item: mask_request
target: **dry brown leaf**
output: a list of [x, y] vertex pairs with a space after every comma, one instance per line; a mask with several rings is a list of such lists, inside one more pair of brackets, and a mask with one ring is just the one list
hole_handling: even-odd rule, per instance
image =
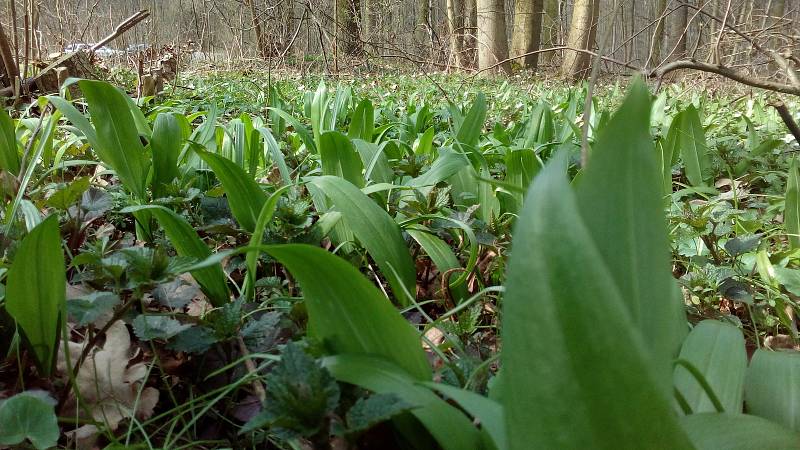
[[[106, 340], [103, 346], [92, 351], [81, 366], [75, 380], [82, 401], [86, 403], [79, 409], [74, 394], [65, 405], [66, 414], [83, 414], [84, 407], [89, 410], [94, 420], [104, 423], [112, 430], [116, 430], [122, 420], [135, 416], [140, 419], [145, 419], [151, 416], [159, 397], [159, 391], [151, 387], [142, 388], [142, 384], [146, 381], [147, 367], [144, 363], [137, 363], [129, 366], [130, 360], [136, 355], [131, 352], [130, 332], [122, 321], [117, 321], [106, 331]], [[82, 350], [84, 343], [69, 342], [70, 363], [75, 364]], [[58, 368], [62, 373], [66, 373], [66, 359], [62, 350], [58, 359]], [[86, 430], [78, 429], [82, 432], [75, 439], [86, 439]]]

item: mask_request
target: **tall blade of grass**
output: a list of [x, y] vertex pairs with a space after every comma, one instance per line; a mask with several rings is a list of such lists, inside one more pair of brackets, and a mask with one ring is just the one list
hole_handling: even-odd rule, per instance
[[166, 186], [179, 176], [178, 165], [178, 158], [184, 143], [183, 127], [174, 113], [161, 113], [156, 117], [151, 142], [150, 141], [153, 159], [153, 178], [152, 185], [154, 196], [158, 198], [164, 195]]
[[[448, 244], [428, 231], [420, 228], [407, 228], [405, 231], [416, 241], [417, 241], [425, 252], [430, 258], [442, 276], [449, 271], [461, 269], [461, 266], [457, 258]], [[453, 290], [452, 294], [458, 303], [468, 297], [468, 293], [465, 285], [461, 283], [454, 287], [455, 283], [459, 277], [455, 274], [449, 277], [449, 287]]]
[[722, 414], [714, 413], [702, 413], [689, 415], [681, 418], [681, 424], [697, 450], [716, 450], [720, 449], [731, 450], [773, 449], [795, 449], [800, 448], [800, 435], [780, 425], [756, 416], [750, 415], [726, 413]]
[[348, 136], [352, 139], [360, 139], [366, 142], [372, 142], [372, 139], [374, 131], [374, 108], [371, 101], [367, 99], [363, 99], [356, 107], [351, 116], [351, 120], [348, 131]]
[[[744, 383], [747, 366], [747, 358], [744, 339], [740, 330], [733, 325], [711, 320], [705, 320], [697, 325], [684, 341], [679, 357], [693, 366], [701, 373], [727, 413], [742, 413]], [[717, 412], [716, 408], [697, 379], [681, 364], [674, 369], [674, 384], [694, 413]]]
[[686, 323], [682, 302], [675, 296], [675, 284], [671, 274], [670, 248], [663, 208], [661, 179], [649, 130], [650, 94], [642, 81], [637, 81], [631, 88], [626, 100], [600, 135], [593, 148], [592, 156], [578, 187], [577, 196], [583, 217], [592, 238], [613, 278], [631, 317], [649, 348], [652, 361], [656, 364], [661, 388], [666, 397], [672, 392], [671, 362], [678, 352], [685, 333]]
[[614, 449], [625, 446], [679, 449], [691, 447], [679, 427], [671, 407], [654, 373], [655, 368], [620, 291], [578, 210], [577, 201], [564, 175], [565, 161], [559, 157], [559, 164], [551, 163], [538, 175], [529, 192], [515, 228], [515, 242], [509, 259], [503, 315], [503, 380], [500, 397], [505, 407], [509, 449], [551, 448], [593, 448]]
[[363, 387], [379, 393], [392, 393], [415, 406], [410, 412], [423, 424], [444, 450], [481, 449], [481, 437], [477, 430], [463, 413], [437, 396], [428, 389], [415, 383], [418, 379], [407, 373], [389, 361], [369, 355], [354, 355], [344, 354], [324, 359], [323, 364], [338, 380]]
[[555, 128], [552, 110], [546, 103], [539, 102], [530, 114], [524, 136], [523, 137], [522, 148], [535, 149], [537, 146], [553, 142], [555, 134]]
[[695, 187], [704, 185], [709, 176], [710, 164], [708, 160], [708, 151], [705, 133], [702, 127], [699, 114], [696, 108], [691, 104], [680, 115], [681, 130], [680, 135], [681, 156], [683, 160], [685, 168], [686, 176], [690, 184]]
[[269, 107], [267, 109], [276, 114], [292, 126], [294, 130], [301, 138], [308, 152], [313, 154], [317, 153], [317, 145], [314, 137], [307, 127], [289, 113], [279, 108]]
[[407, 305], [411, 299], [406, 298], [405, 291], [413, 295], [416, 291], [416, 270], [398, 225], [393, 219], [370, 198], [354, 185], [343, 179], [331, 176], [314, 177], [310, 182], [324, 192], [342, 214], [347, 225], [377, 264], [383, 274], [387, 279], [396, 299], [403, 305]]
[[5, 300], [5, 308], [17, 323], [20, 330], [30, 348], [43, 377], [48, 377], [51, 373], [57, 352], [61, 324], [66, 307], [66, 273], [57, 216], [52, 215], [35, 227], [22, 241], [16, 253], [13, 263], [8, 271]]
[[149, 162], [138, 133], [125, 96], [122, 92], [106, 82], [87, 80], [83, 80], [78, 83], [89, 105], [89, 111], [96, 131], [97, 145], [94, 149], [102, 161], [107, 164], [115, 171], [125, 187], [141, 200], [146, 198], [146, 185], [149, 168]]
[[377, 183], [391, 183], [394, 177], [394, 172], [383, 150], [385, 149], [388, 142], [377, 144], [354, 138], [353, 143], [366, 169], [364, 177], [368, 180]]
[[277, 167], [284, 185], [288, 185], [292, 184], [290, 173], [282, 152], [281, 151], [278, 143], [268, 128], [260, 127], [255, 130], [262, 135], [264, 142], [264, 146], [271, 158], [273, 162]]
[[784, 222], [790, 245], [792, 249], [800, 248], [800, 168], [798, 165], [797, 158], [793, 158], [789, 166], [785, 198]]
[[[164, 230], [169, 240], [179, 256], [190, 257], [203, 260], [211, 256], [211, 252], [207, 245], [201, 240], [192, 226], [183, 218], [173, 211], [162, 206], [156, 205], [143, 205], [124, 208], [122, 212], [134, 212], [146, 210], [154, 216]], [[211, 304], [217, 307], [223, 306], [230, 301], [230, 295], [227, 285], [227, 277], [218, 263], [217, 265], [198, 269], [190, 272], [209, 299]]]
[[797, 378], [800, 371], [800, 352], [776, 352], [758, 348], [752, 358], [746, 375], [745, 388], [745, 402], [749, 413], [768, 419], [796, 431], [800, 431], [800, 389]]
[[0, 113], [0, 168], [18, 176], [20, 168], [20, 159], [19, 148], [15, 133], [13, 120], [4, 108]]
[[[273, 217], [279, 201], [281, 197], [293, 185], [286, 185], [272, 193], [264, 203], [257, 219], [255, 228], [248, 245], [253, 246], [261, 245], [265, 231]], [[247, 275], [247, 280], [248, 284], [246, 290], [248, 299], [253, 297], [256, 278], [258, 251], [250, 251], [246, 257], [246, 262], [248, 270]]]
[[324, 175], [331, 175], [340, 177], [359, 187], [364, 187], [365, 183], [363, 172], [364, 167], [360, 157], [349, 138], [345, 135], [337, 131], [329, 131], [321, 134], [319, 138], [319, 149], [322, 166], [322, 171]]
[[327, 88], [323, 80], [321, 80], [313, 96], [311, 103], [311, 107], [309, 116], [311, 123], [314, 140], [318, 148], [322, 147], [320, 141], [322, 133], [329, 130], [326, 126], [326, 117], [328, 113], [328, 101]]
[[308, 313], [311, 333], [325, 343], [336, 354], [355, 354], [381, 356], [406, 371], [416, 380], [430, 380], [431, 370], [421, 346], [418, 334], [414, 329], [385, 298], [376, 287], [351, 265], [342, 259], [317, 247], [298, 244], [267, 246], [266, 251], [285, 266], [301, 286]]
[[222, 184], [227, 196], [232, 213], [242, 228], [252, 233], [255, 228], [258, 216], [267, 198], [266, 194], [261, 190], [256, 182], [241, 167], [220, 155], [200, 150], [195, 151], [205, 163], [211, 168]]

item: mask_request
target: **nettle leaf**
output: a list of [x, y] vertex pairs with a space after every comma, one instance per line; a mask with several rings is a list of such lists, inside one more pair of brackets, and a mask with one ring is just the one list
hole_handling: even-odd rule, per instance
[[732, 256], [738, 256], [742, 254], [747, 253], [757, 248], [760, 242], [762, 235], [760, 234], [754, 234], [756, 235], [737, 237], [727, 241], [724, 245], [725, 250]]
[[78, 326], [85, 326], [96, 321], [112, 311], [114, 307], [120, 303], [120, 299], [118, 295], [110, 292], [93, 292], [83, 297], [67, 300], [67, 311], [70, 317], [77, 322]]
[[340, 394], [339, 387], [330, 372], [309, 356], [297, 344], [289, 343], [283, 351], [281, 360], [265, 379], [267, 398], [265, 408], [260, 414], [249, 421], [242, 429], [242, 433], [267, 426], [282, 434], [306, 436], [311, 436], [319, 431], [326, 416], [338, 406]]
[[200, 354], [205, 352], [211, 348], [218, 341], [214, 334], [214, 332], [204, 327], [196, 326], [191, 326], [188, 328], [184, 329], [174, 336], [167, 345], [167, 348], [174, 351]]
[[366, 398], [360, 398], [348, 411], [346, 415], [347, 431], [350, 433], [355, 433], [366, 430], [376, 425], [413, 408], [413, 405], [403, 400], [395, 394], [390, 393], [388, 394], [375, 394]]
[[90, 177], [82, 177], [73, 181], [63, 188], [57, 191], [47, 199], [46, 204], [49, 206], [62, 210], [66, 210], [78, 201], [78, 200], [89, 187], [91, 179]]
[[27, 439], [38, 449], [44, 449], [56, 446], [59, 436], [59, 429], [55, 412], [55, 401], [44, 392], [28, 391], [16, 395], [0, 403], [0, 445], [20, 445]]
[[136, 335], [139, 339], [147, 341], [155, 339], [159, 339], [166, 340], [191, 327], [190, 325], [182, 324], [175, 319], [165, 316], [155, 316], [142, 314], [135, 318], [132, 324]]

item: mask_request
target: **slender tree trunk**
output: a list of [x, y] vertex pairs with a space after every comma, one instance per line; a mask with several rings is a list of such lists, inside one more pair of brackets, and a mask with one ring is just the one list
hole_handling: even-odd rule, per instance
[[476, 40], [477, 30], [477, 0], [465, 0], [465, 31], [463, 41], [463, 45], [465, 53], [465, 59], [468, 61], [470, 66], [474, 64], [477, 44]]
[[675, 50], [672, 56], [673, 61], [683, 59], [687, 56], [687, 36], [688, 32], [687, 28], [689, 11], [688, 7], [681, 5], [677, 11], [673, 15], [674, 17], [672, 23], [672, 37], [671, 42], [675, 42], [674, 45]]
[[360, 9], [359, 0], [335, 0], [336, 4], [337, 46], [341, 54], [359, 54], [361, 51], [361, 47], [359, 29], [359, 23]]
[[667, 0], [656, 0], [655, 11], [657, 23], [655, 31], [653, 35], [653, 40], [651, 44], [651, 64], [654, 66], [658, 65], [661, 61], [661, 48], [664, 41], [664, 33], [666, 17], [664, 15], [667, 9]]
[[[504, 5], [504, 0], [477, 0], [477, 29], [478, 63], [479, 69], [485, 69], [495, 65], [504, 60], [508, 59], [508, 47], [506, 33]], [[507, 61], [492, 70], [496, 72], [501, 70], [506, 73], [510, 73], [510, 63]]]
[[428, 43], [430, 40], [431, 27], [430, 18], [430, 9], [429, 0], [416, 0], [417, 10], [417, 14], [416, 27], [415, 31], [417, 43], [424, 49], [426, 48]]
[[[559, 35], [559, 9], [558, 0], [544, 0], [543, 5], [542, 29], [541, 44], [542, 48], [550, 48], [554, 47], [560, 42]], [[555, 53], [553, 52], [542, 53], [540, 59], [543, 64], [551, 64]]]
[[248, 6], [250, 10], [254, 32], [255, 31], [257, 52], [261, 58], [267, 58], [269, 54], [267, 47], [267, 44], [263, 30], [261, 20], [256, 9], [254, 0], [246, 0]]
[[456, 64], [461, 67], [467, 67], [467, 64], [463, 49], [462, 41], [463, 31], [463, 0], [446, 0], [447, 20], [448, 21], [449, 45], [451, 57]]
[[[517, 56], [539, 50], [542, 26], [543, 4], [543, 0], [516, 0], [512, 39], [512, 45], [511, 52], [512, 56]], [[539, 54], [533, 54], [516, 61], [524, 67], [532, 69], [536, 69], [538, 65]]]
[[[566, 46], [572, 48], [590, 50], [594, 47], [596, 31], [596, 25], [599, 14], [599, 0], [576, 0], [573, 7], [573, 11], [566, 42]], [[591, 61], [590, 55], [580, 52], [566, 50], [564, 54], [564, 60], [562, 64], [562, 75], [567, 78], [575, 80], [585, 78], [588, 74]]]

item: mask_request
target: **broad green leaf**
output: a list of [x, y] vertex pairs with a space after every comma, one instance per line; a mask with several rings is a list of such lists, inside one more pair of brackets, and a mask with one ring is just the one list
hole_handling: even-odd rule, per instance
[[371, 101], [367, 99], [363, 99], [356, 107], [351, 116], [351, 120], [348, 132], [348, 136], [352, 139], [360, 139], [366, 142], [372, 142], [372, 139], [374, 131], [374, 109]]
[[480, 435], [469, 419], [456, 408], [441, 399], [428, 389], [415, 383], [420, 380], [385, 359], [367, 355], [344, 354], [327, 358], [322, 363], [339, 381], [357, 385], [381, 394], [393, 393], [413, 406], [410, 413], [418, 419], [445, 450], [480, 449]]
[[364, 187], [365, 184], [363, 172], [364, 166], [360, 157], [349, 138], [345, 135], [337, 131], [329, 131], [321, 134], [319, 138], [319, 150], [323, 174], [340, 177], [359, 187]]
[[54, 410], [56, 402], [43, 392], [26, 391], [18, 394], [0, 403], [0, 445], [7, 445], [16, 446], [23, 443], [27, 438], [36, 449], [46, 449], [56, 446], [60, 434], [57, 418]]
[[[154, 216], [164, 230], [171, 243], [179, 256], [196, 258], [201, 260], [211, 256], [211, 252], [207, 245], [200, 239], [193, 227], [175, 212], [164, 207], [155, 205], [140, 206], [125, 208], [121, 212], [133, 212], [141, 210], [147, 210]], [[198, 283], [213, 305], [219, 307], [231, 301], [225, 274], [219, 265], [191, 271], [193, 277]]]
[[431, 371], [421, 346], [419, 336], [413, 328], [384, 297], [372, 283], [347, 262], [319, 248], [300, 244], [268, 246], [265, 251], [283, 264], [300, 284], [309, 316], [310, 330], [336, 354], [348, 353], [381, 356], [402, 368], [417, 380], [430, 380]]
[[[487, 109], [485, 97], [482, 93], [479, 93], [476, 98], [471, 108], [458, 128], [455, 138], [457, 143], [461, 146], [473, 147], [477, 145], [484, 125]], [[467, 151], [467, 149], [461, 149], [461, 151]]]
[[73, 180], [73, 181], [63, 188], [57, 191], [47, 199], [46, 204], [49, 206], [65, 211], [75, 204], [80, 199], [83, 194], [90, 186], [91, 177], [82, 177]]
[[792, 351], [773, 351], [758, 349], [752, 357], [747, 373], [745, 385], [745, 400], [747, 411], [751, 414], [768, 419], [796, 431], [800, 431], [800, 386], [797, 381], [800, 373], [800, 353]]
[[212, 170], [220, 181], [226, 193], [232, 213], [242, 228], [250, 232], [254, 231], [258, 216], [267, 198], [265, 193], [261, 190], [255, 180], [240, 167], [225, 157], [212, 153], [198, 150], [197, 153]]
[[140, 138], [125, 96], [121, 91], [106, 82], [87, 80], [83, 80], [78, 83], [87, 100], [92, 121], [96, 131], [97, 145], [94, 149], [101, 160], [115, 171], [125, 187], [140, 199], [146, 198], [145, 188], [149, 169], [149, 162]]
[[410, 303], [405, 292], [414, 295], [416, 291], [416, 270], [398, 225], [389, 215], [370, 198], [355, 186], [341, 178], [330, 176], [314, 177], [311, 182], [327, 195], [339, 212], [341, 212], [347, 225], [377, 264], [383, 274], [388, 280], [395, 298], [403, 305]]
[[689, 105], [684, 111], [680, 113], [680, 151], [684, 164], [686, 176], [689, 182], [693, 186], [703, 186], [709, 177], [710, 164], [708, 158], [708, 149], [704, 130], [703, 130], [698, 111], [693, 105]]
[[66, 285], [65, 267], [57, 216], [52, 215], [35, 227], [22, 241], [17, 251], [12, 265], [8, 272], [7, 279], [5, 305], [7, 311], [13, 317], [31, 350], [43, 377], [50, 376], [57, 350], [63, 313], [65, 309]]
[[697, 450], [751, 450], [755, 449], [766, 450], [781, 450], [800, 449], [800, 435], [780, 425], [760, 417], [750, 415], [726, 413], [722, 414], [714, 413], [704, 413], [685, 416], [681, 418], [681, 425]]
[[[506, 171], [505, 182], [521, 188], [525, 192], [526, 192], [532, 180], [542, 167], [542, 163], [533, 150], [527, 148], [519, 150], [508, 150], [505, 157]], [[516, 203], [515, 212], [521, 209], [524, 199], [522, 193], [514, 192], [512, 195]]]
[[[692, 448], [679, 427], [667, 397], [655, 374], [656, 367], [617, 284], [578, 210], [576, 199], [564, 175], [565, 161], [560, 157], [558, 163], [550, 163], [539, 175], [532, 185], [514, 231], [515, 241], [509, 258], [503, 314], [502, 343], [503, 382], [500, 395], [505, 411], [509, 449], [551, 448], [600, 448], [615, 449], [622, 445], [644, 448]], [[594, 205], [595, 214], [606, 215], [605, 207]]]
[[[712, 320], [705, 320], [697, 325], [686, 338], [680, 353], [679, 358], [688, 362], [701, 373], [727, 413], [742, 413], [743, 390], [747, 365], [747, 358], [744, 339], [740, 330], [732, 325]], [[674, 371], [674, 386], [681, 394], [691, 408], [692, 413], [718, 412], [701, 384], [684, 366], [677, 365]]]
[[96, 132], [94, 128], [86, 117], [66, 99], [56, 96], [48, 96], [49, 101], [82, 133], [91, 147], [96, 149], [100, 146]]
[[328, 111], [328, 103], [327, 88], [323, 80], [321, 80], [312, 98], [309, 118], [311, 122], [312, 130], [317, 148], [321, 148], [321, 137], [322, 133], [329, 130], [326, 126], [326, 118]]
[[789, 166], [787, 184], [785, 196], [785, 203], [784, 222], [789, 241], [791, 248], [795, 249], [800, 248], [800, 174], [798, 166], [797, 158], [793, 158]]
[[423, 156], [433, 153], [433, 141], [435, 134], [434, 127], [429, 127], [423, 134], [418, 137], [414, 144], [414, 154]]
[[16, 137], [13, 120], [4, 108], [0, 112], [0, 169], [10, 172], [16, 176], [19, 172], [20, 168], [20, 161], [19, 148]]
[[653, 361], [662, 395], [668, 396], [671, 392], [671, 362], [678, 351], [686, 329], [682, 302], [674, 295], [674, 281], [671, 274], [670, 249], [663, 207], [660, 171], [655, 160], [652, 139], [649, 133], [650, 96], [645, 85], [639, 80], [631, 88], [626, 100], [599, 136], [577, 190], [577, 196], [582, 218], [619, 292], [634, 326], [649, 349], [648, 356]]
[[183, 128], [176, 115], [169, 113], [161, 113], [156, 117], [151, 142], [151, 146], [153, 161], [153, 178], [152, 182], [154, 197], [158, 198], [164, 195], [164, 188], [171, 183], [173, 179], [179, 177], [178, 158], [184, 142]]
[[427, 382], [423, 384], [429, 388], [449, 397], [471, 415], [479, 420], [482, 428], [488, 432], [498, 449], [504, 449], [508, 448], [503, 409], [501, 405], [493, 400], [473, 392], [440, 383]]
[[453, 176], [469, 165], [469, 160], [462, 154], [454, 151], [448, 148], [442, 148], [437, 158], [428, 170], [421, 175], [409, 181], [406, 185], [415, 187], [430, 186], [435, 185]]

